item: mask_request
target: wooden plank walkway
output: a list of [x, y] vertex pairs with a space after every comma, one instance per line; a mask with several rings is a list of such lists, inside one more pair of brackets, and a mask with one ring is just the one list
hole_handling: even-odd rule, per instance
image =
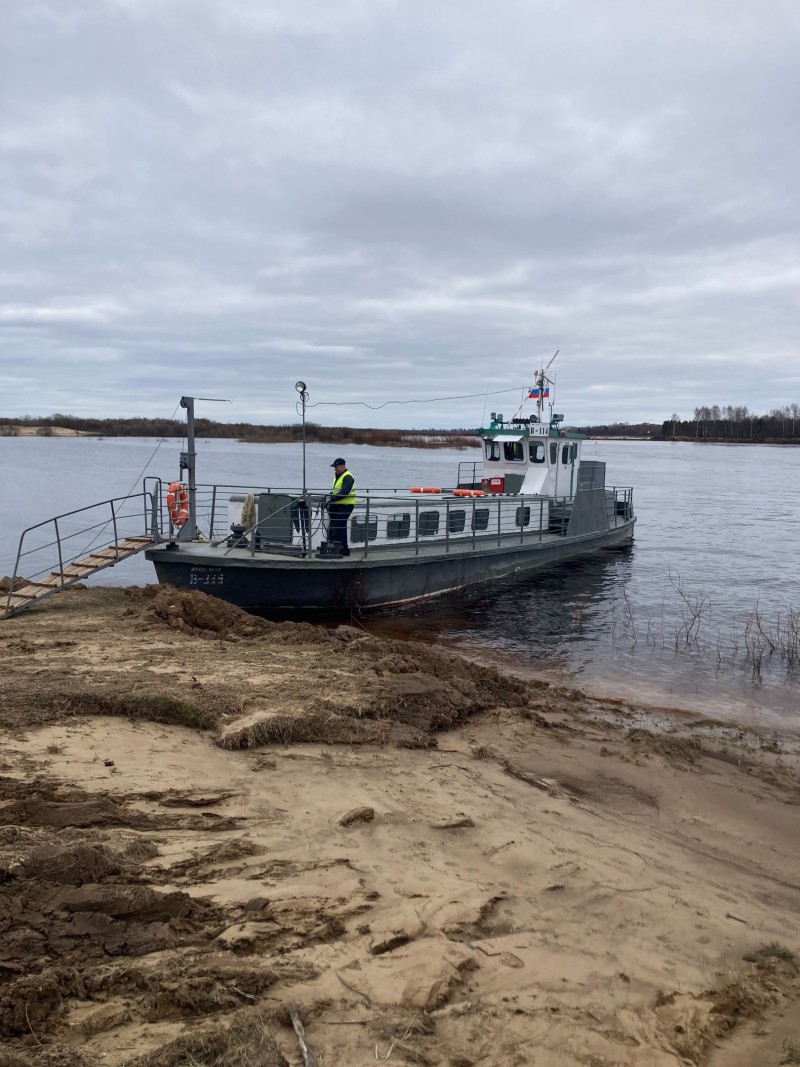
[[0, 618], [7, 618], [53, 594], [142, 551], [154, 543], [154, 539], [150, 536], [143, 535], [125, 538], [87, 555], [81, 559], [73, 561], [58, 571], [52, 571], [49, 576], [32, 580], [26, 580], [9, 594], [0, 594]]

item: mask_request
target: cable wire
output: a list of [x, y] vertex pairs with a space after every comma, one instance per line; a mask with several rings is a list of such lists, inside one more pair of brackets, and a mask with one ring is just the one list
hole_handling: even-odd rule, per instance
[[[152, 463], [159, 450], [166, 442], [167, 438], [162, 436], [142, 469], [125, 496], [128, 497], [132, 495], [134, 490], [143, 479], [144, 475]], [[93, 538], [88, 543], [80, 554], [84, 555], [91, 550], [98, 541], [105, 539], [105, 532], [111, 524], [111, 520], [107, 520], [100, 528]], [[181, 403], [178, 403], [175, 408], [169, 421], [174, 421]]]
[[[137, 486], [152, 463], [160, 448], [165, 444], [168, 439], [162, 436], [134, 482], [128, 494], [131, 495], [135, 487]], [[169, 421], [174, 421], [180, 405], [178, 402]], [[182, 441], [186, 441], [185, 433], [180, 436]]]
[[389, 400], [381, 404], [374, 405], [366, 402], [352, 400], [340, 402], [323, 401], [307, 405], [308, 407], [329, 406], [364, 406], [372, 410], [379, 410], [390, 405], [402, 405], [435, 403], [454, 400], [478, 398], [490, 395], [500, 395], [518, 391], [516, 387], [508, 389], [474, 394], [462, 394], [453, 396], [424, 399], [396, 400]]

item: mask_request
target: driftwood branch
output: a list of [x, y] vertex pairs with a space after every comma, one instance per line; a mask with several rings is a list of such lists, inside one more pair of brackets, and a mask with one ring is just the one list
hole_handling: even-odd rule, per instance
[[448, 821], [444, 821], [430, 824], [432, 829], [440, 830], [462, 828], [470, 828], [475, 826], [473, 819], [467, 815], [462, 817], [455, 817]]
[[502, 761], [501, 765], [504, 772], [508, 775], [516, 779], [543, 791], [548, 795], [554, 798], [569, 796], [567, 792], [559, 788], [549, 781], [527, 772], [518, 767], [506, 759]]
[[288, 1009], [291, 1020], [298, 1039], [305, 1067], [317, 1067], [317, 1060], [312, 1050], [307, 1041], [303, 1025], [296, 1007], [290, 1006]]
[[354, 993], [363, 998], [368, 1007], [372, 1007], [370, 999], [368, 995], [345, 980], [338, 971], [334, 971], [334, 973], [339, 980], [343, 985]]

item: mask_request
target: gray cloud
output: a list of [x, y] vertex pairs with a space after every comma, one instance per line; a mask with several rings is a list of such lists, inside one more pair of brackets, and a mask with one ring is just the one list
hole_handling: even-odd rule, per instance
[[[0, 333], [4, 414], [169, 415], [181, 391], [234, 399], [224, 418], [286, 420], [294, 417], [293, 382], [303, 376], [315, 401], [386, 401], [520, 388], [557, 347], [559, 403], [571, 421], [660, 419], [705, 403], [745, 403], [757, 411], [800, 399], [798, 348], [798, 55], [800, 11], [794, 0], [771, 0], [757, 9], [743, 0], [599, 5], [583, 0], [508, 0], [491, 6], [478, 0], [345, 0], [333, 6], [304, 0], [32, 0], [3, 10], [4, 102], [0, 138]], [[467, 401], [367, 411], [357, 406], [313, 409], [320, 421], [385, 425], [471, 424], [480, 413]]]

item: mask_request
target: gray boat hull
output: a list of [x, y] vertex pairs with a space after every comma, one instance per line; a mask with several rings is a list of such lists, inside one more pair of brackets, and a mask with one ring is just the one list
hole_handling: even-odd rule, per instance
[[635, 518], [609, 529], [564, 537], [546, 537], [539, 541], [506, 543], [441, 551], [421, 550], [418, 555], [371, 550], [367, 556], [357, 552], [346, 558], [310, 558], [256, 554], [193, 542], [157, 546], [146, 551], [161, 583], [200, 590], [247, 609], [307, 615], [318, 613], [345, 613], [413, 603], [500, 580], [602, 550], [631, 543]]

